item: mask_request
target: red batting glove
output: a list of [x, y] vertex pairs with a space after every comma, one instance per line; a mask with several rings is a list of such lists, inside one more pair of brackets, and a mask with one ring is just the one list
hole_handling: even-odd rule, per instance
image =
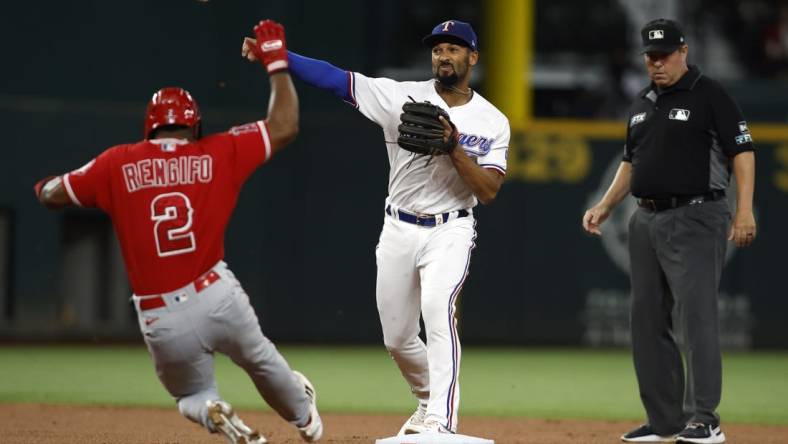
[[43, 188], [48, 182], [56, 177], [51, 175], [42, 179], [35, 184], [34, 189], [36, 196], [36, 198], [40, 200], [41, 193]]
[[285, 34], [284, 27], [280, 24], [271, 20], [264, 20], [254, 27], [254, 32], [256, 36], [256, 45], [252, 45], [252, 50], [257, 59], [261, 61], [266, 70], [271, 74], [288, 69], [288, 59], [285, 40]]

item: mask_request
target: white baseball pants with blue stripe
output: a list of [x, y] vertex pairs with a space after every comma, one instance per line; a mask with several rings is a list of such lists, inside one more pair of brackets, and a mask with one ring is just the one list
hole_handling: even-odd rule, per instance
[[[454, 219], [434, 227], [425, 227], [398, 220], [394, 216], [386, 215], [376, 252], [377, 268], [376, 300], [386, 347], [415, 395], [422, 403], [427, 402], [427, 419], [436, 420], [452, 431], [456, 431], [459, 400], [459, 376], [461, 352], [455, 317], [457, 299], [468, 272], [471, 253], [476, 235], [473, 215]], [[423, 318], [427, 340], [426, 345], [419, 337], [420, 328], [419, 317]]]

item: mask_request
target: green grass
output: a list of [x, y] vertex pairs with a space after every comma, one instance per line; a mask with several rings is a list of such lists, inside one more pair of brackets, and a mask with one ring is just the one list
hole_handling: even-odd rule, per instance
[[[640, 420], [643, 416], [629, 352], [625, 351], [516, 349], [487, 349], [466, 347], [463, 351], [461, 381], [462, 415], [490, 415], [550, 418], [590, 418], [616, 420]], [[0, 347], [0, 402], [36, 402], [82, 404], [172, 406], [173, 402], [158, 382], [150, 359], [144, 347], [101, 347], [97, 346], [39, 347]], [[414, 401], [394, 364], [382, 347], [281, 347], [282, 352], [291, 365], [307, 374], [318, 389], [321, 410], [339, 412], [409, 412], [414, 406]], [[727, 422], [788, 424], [788, 353], [727, 353], [724, 358], [724, 390], [720, 413]], [[216, 359], [217, 377], [221, 394], [240, 408], [265, 408], [247, 376], [222, 355]]]

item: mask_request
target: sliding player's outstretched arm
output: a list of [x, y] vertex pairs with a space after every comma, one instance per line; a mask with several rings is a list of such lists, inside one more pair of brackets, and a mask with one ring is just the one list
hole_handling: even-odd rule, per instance
[[298, 134], [299, 120], [299, 107], [298, 98], [289, 73], [289, 66], [284, 27], [279, 23], [269, 20], [263, 20], [254, 29], [256, 39], [248, 39], [252, 43], [244, 47], [254, 55], [254, 60], [259, 60], [268, 72], [270, 81], [271, 90], [267, 117], [266, 122], [271, 142], [272, 153], [277, 151], [293, 141]]

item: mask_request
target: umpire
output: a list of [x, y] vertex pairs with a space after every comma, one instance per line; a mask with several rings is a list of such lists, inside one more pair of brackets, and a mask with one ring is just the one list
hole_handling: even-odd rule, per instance
[[[740, 110], [719, 83], [703, 75], [697, 67], [687, 64], [688, 47], [679, 25], [671, 20], [659, 19], [647, 23], [641, 31], [645, 64], [652, 83], [636, 97], [629, 115], [624, 158], [613, 181], [603, 198], [583, 215], [583, 228], [590, 233], [601, 235], [600, 226], [630, 191], [640, 207], [631, 218], [629, 228], [632, 297], [631, 318], [632, 351], [641, 399], [647, 414], [648, 423], [620, 437], [627, 442], [662, 442], [723, 443], [725, 439], [716, 410], [721, 398], [721, 358], [718, 330], [718, 289], [728, 240], [740, 247], [749, 245], [757, 234], [752, 208], [755, 161], [751, 135]], [[676, 321], [684, 337], [688, 393], [685, 407], [685, 375], [680, 352], [675, 340], [672, 313], [674, 306], [678, 306]], [[736, 177], [736, 212], [731, 225], [731, 211], [725, 196], [732, 170]]]

